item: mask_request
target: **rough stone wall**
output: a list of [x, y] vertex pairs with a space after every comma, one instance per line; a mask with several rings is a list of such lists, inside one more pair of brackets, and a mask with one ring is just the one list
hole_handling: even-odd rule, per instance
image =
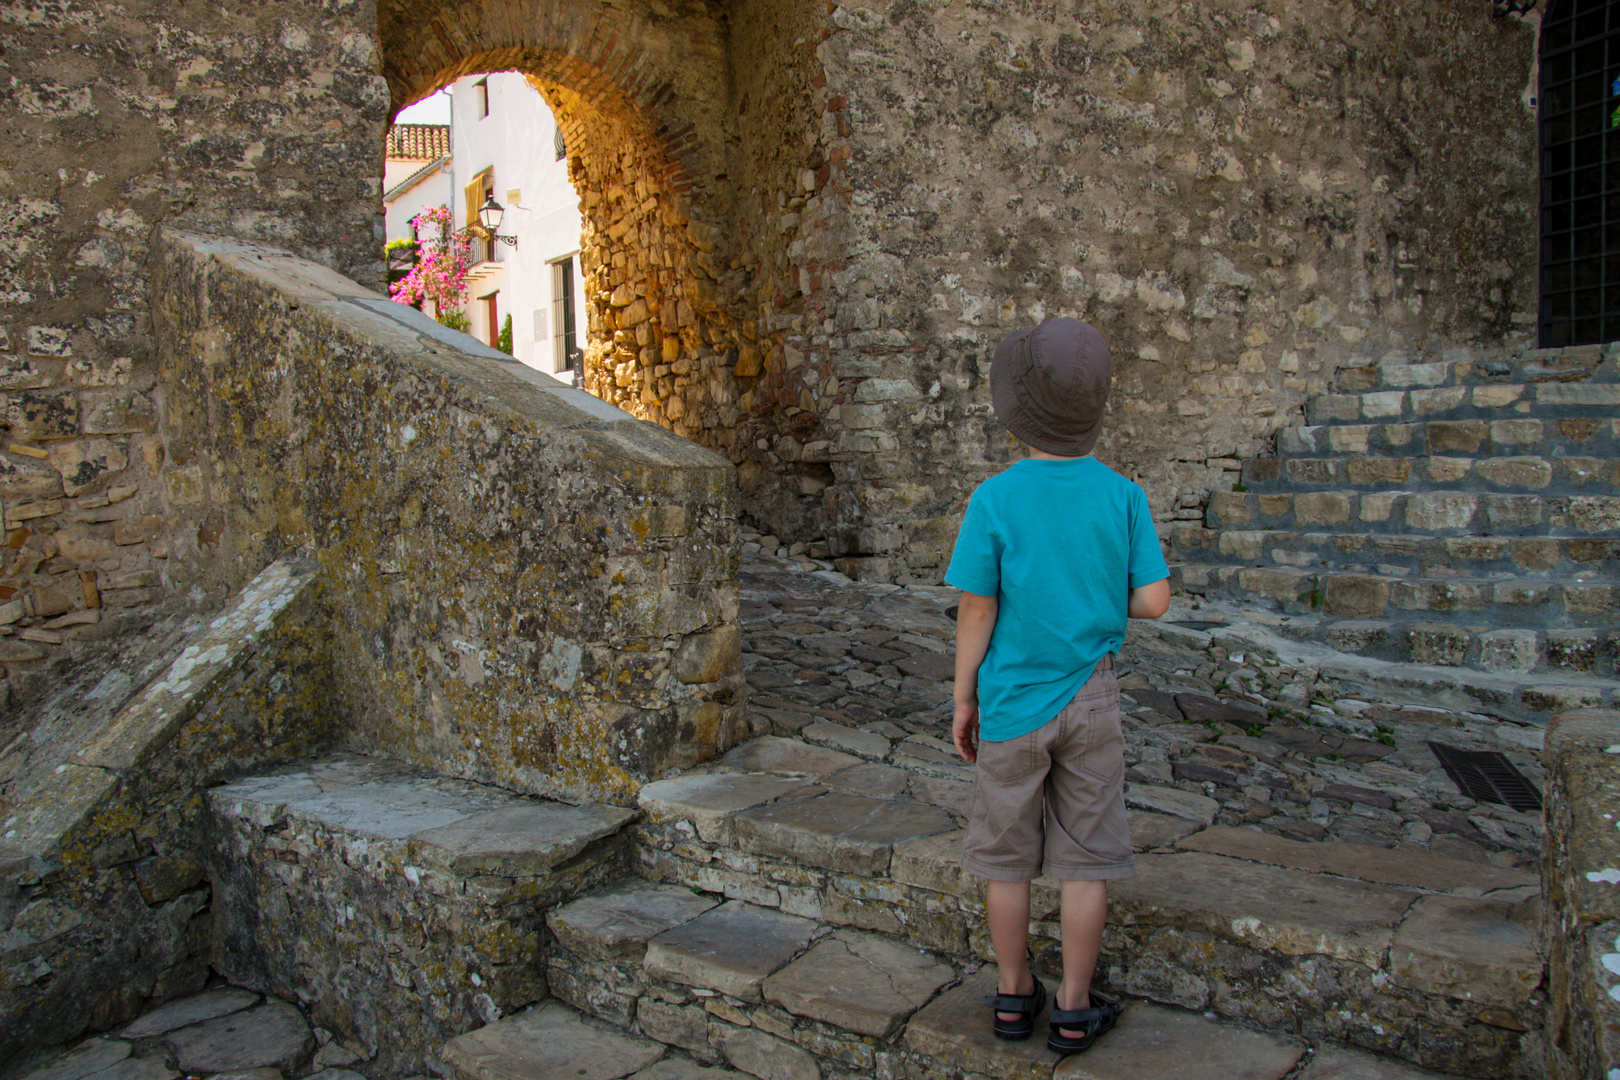
[[1620, 766], [1613, 749], [1620, 744], [1620, 712], [1613, 710], [1576, 710], [1550, 719], [1546, 739], [1547, 787], [1545, 793], [1546, 836], [1543, 849], [1544, 937], [1548, 968], [1549, 1076], [1557, 1080], [1611, 1076], [1620, 1066], [1620, 912], [1620, 844], [1614, 823], [1620, 812]]
[[61, 710], [45, 710], [37, 726], [12, 740], [0, 757], [0, 1065], [21, 1050], [70, 1041], [85, 1031], [113, 1027], [166, 999], [199, 990], [208, 978], [212, 947], [211, 891], [203, 873], [208, 831], [203, 791], [249, 767], [272, 764], [308, 754], [328, 738], [335, 721], [327, 625], [312, 584], [314, 567], [290, 558], [272, 565], [224, 612], [194, 617], [173, 635], [157, 634], [164, 654], [149, 668], [132, 655], [74, 694]]
[[153, 434], [159, 399], [146, 297], [148, 259], [153, 228], [177, 222], [272, 241], [368, 282], [380, 274], [379, 187], [389, 94], [377, 71], [373, 6], [358, 0], [276, 0], [248, 5], [80, 4], [22, 0], [0, 8], [0, 94], [8, 121], [0, 138], [0, 392], [9, 430], [0, 441], [0, 492], [8, 533], [0, 590], [0, 658], [22, 699], [49, 684], [57, 661], [77, 658], [85, 641], [111, 636], [165, 585], [168, 551], [159, 538], [169, 496], [156, 477], [165, 450]]
[[725, 460], [556, 381], [318, 266], [271, 250], [175, 236], [165, 241], [156, 270], [159, 342], [168, 394], [162, 434], [190, 463], [169, 465], [165, 480], [196, 494], [174, 531], [176, 552], [199, 589], [231, 587], [283, 549], [310, 543], [330, 578], [338, 681], [351, 744], [454, 775], [535, 793], [623, 801], [647, 778], [706, 759], [732, 742], [743, 724], [736, 586], [735, 479]]
[[851, 134], [831, 151], [848, 154], [851, 222], [829, 305], [839, 315], [810, 339], [810, 359], [867, 379], [841, 379], [831, 465], [839, 481], [823, 495], [834, 551], [862, 557], [848, 566], [875, 577], [940, 574], [967, 491], [1019, 453], [990, 413], [986, 380], [993, 345], [1010, 330], [1062, 313], [1096, 322], [1115, 350], [1116, 392], [1098, 456], [1146, 485], [1158, 518], [1197, 515], [1197, 501], [1235, 481], [1240, 459], [1267, 451], [1274, 429], [1299, 419], [1305, 395], [1326, 391], [1333, 369], [1401, 353], [1438, 358], [1457, 348], [1497, 349], [1528, 331], [1535, 297], [1534, 115], [1524, 95], [1533, 61], [1533, 25], [1471, 6], [1428, 3], [1399, 9], [1342, 2], [1174, 5], [1153, 0], [864, 1], [837, 7], [818, 55]]

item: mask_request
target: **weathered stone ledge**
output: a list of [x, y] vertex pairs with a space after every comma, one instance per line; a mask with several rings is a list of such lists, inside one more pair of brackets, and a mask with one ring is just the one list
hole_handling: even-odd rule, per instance
[[0, 837], [0, 911], [6, 926], [3, 962], [9, 975], [0, 986], [0, 1061], [20, 1047], [54, 1042], [91, 1024], [103, 1027], [133, 1015], [143, 1004], [199, 988], [207, 975], [209, 889], [204, 884], [201, 790], [248, 767], [275, 763], [307, 753], [329, 736], [331, 686], [327, 629], [310, 562], [291, 555], [267, 567], [222, 611], [176, 645], [174, 657], [143, 687], [131, 685], [131, 674], [113, 668], [87, 696], [128, 697], [103, 726], [85, 727], [102, 716], [96, 709], [45, 716], [28, 736], [13, 743], [5, 757], [7, 807]]

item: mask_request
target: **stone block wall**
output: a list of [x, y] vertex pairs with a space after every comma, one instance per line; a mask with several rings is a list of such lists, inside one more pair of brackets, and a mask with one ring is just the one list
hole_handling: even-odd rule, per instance
[[528, 792], [582, 799], [628, 800], [642, 781], [714, 756], [742, 731], [740, 643], [737, 624], [734, 469], [712, 453], [551, 379], [312, 263], [268, 249], [174, 235], [164, 240], [155, 270], [169, 488], [188, 492], [169, 539], [190, 589], [231, 589], [282, 550], [309, 543], [329, 579], [339, 697], [348, 743], [458, 776]]
[[1548, 723], [1545, 755], [1547, 771], [1543, 868], [1544, 933], [1549, 975], [1549, 1076], [1557, 1080], [1613, 1076], [1620, 1072], [1620, 837], [1615, 830], [1620, 804], [1620, 711], [1588, 709], [1557, 714]]
[[157, 635], [159, 657], [126, 656], [74, 693], [0, 753], [0, 1065], [20, 1051], [72, 1040], [88, 1029], [109, 1028], [164, 1000], [202, 988], [213, 951], [211, 891], [203, 870], [207, 839], [204, 789], [255, 765], [273, 764], [307, 754], [329, 738], [333, 724], [330, 643], [310, 564], [288, 557], [251, 581], [232, 607]]
[[273, 241], [368, 282], [381, 273], [380, 180], [389, 91], [377, 73], [374, 5], [356, 0], [289, 0], [199, 8], [148, 2], [107, 6], [24, 0], [0, 10], [0, 78], [9, 122], [0, 141], [0, 399], [8, 429], [0, 438], [0, 495], [7, 533], [0, 579], [0, 660], [20, 701], [48, 688], [62, 661], [78, 660], [89, 643], [139, 629], [168, 577], [164, 529], [169, 494], [158, 478], [165, 448], [155, 434], [159, 396], [147, 293], [152, 230], [174, 221]]
[[[806, 358], [839, 376], [818, 433], [835, 476], [821, 507], [834, 551], [858, 557], [849, 568], [878, 577], [938, 576], [970, 487], [1019, 455], [990, 412], [986, 376], [994, 344], [1009, 331], [1061, 313], [1096, 322], [1115, 351], [1115, 391], [1098, 456], [1146, 486], [1158, 519], [1197, 516], [1199, 502], [1236, 481], [1241, 460], [1268, 451], [1276, 428], [1298, 421], [1306, 395], [1327, 391], [1334, 369], [1394, 356], [1441, 359], [1470, 349], [1482, 357], [1520, 343], [1533, 321], [1536, 217], [1533, 89], [1534, 23], [1470, 7], [1371, 8], [1347, 2], [1175, 5], [1149, 0], [962, 2], [859, 1], [837, 6], [817, 52], [829, 94], [841, 104], [830, 154], [847, 161], [848, 207], [822, 323], [810, 327]], [[786, 441], [768, 447], [760, 466], [777, 471], [802, 451]]]

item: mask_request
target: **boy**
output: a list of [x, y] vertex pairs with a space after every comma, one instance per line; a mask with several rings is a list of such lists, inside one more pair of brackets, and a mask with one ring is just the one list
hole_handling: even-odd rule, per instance
[[1129, 617], [1158, 619], [1169, 607], [1168, 574], [1143, 490], [1089, 456], [1100, 429], [1112, 373], [1108, 348], [1093, 326], [1070, 318], [1056, 318], [1008, 337], [995, 351], [990, 374], [992, 405], [1005, 427], [1029, 447], [1029, 457], [980, 485], [971, 498], [945, 581], [963, 591], [958, 615], [953, 736], [960, 755], [976, 765], [974, 795], [962, 867], [987, 879], [988, 919], [1000, 976], [999, 993], [986, 998], [999, 1038], [1028, 1039], [1046, 1002], [1046, 989], [1028, 970], [1029, 881], [1043, 873], [1060, 881], [1064, 973], [1050, 1021], [1049, 1048], [1063, 1055], [1083, 1051], [1114, 1024], [1120, 1007], [1089, 989], [1106, 919], [1106, 880], [1135, 875], [1123, 796], [1123, 742], [1112, 654], [1123, 642]]

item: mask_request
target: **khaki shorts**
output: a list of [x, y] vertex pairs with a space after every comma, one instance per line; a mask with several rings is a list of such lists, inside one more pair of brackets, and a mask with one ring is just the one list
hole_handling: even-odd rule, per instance
[[1044, 875], [1061, 880], [1096, 880], [1128, 877], [1136, 874], [1124, 801], [1124, 759], [1117, 679], [1107, 656], [1060, 714], [1037, 730], [1009, 741], [980, 741], [968, 833], [961, 864], [967, 871], [992, 880], [1022, 882]]

